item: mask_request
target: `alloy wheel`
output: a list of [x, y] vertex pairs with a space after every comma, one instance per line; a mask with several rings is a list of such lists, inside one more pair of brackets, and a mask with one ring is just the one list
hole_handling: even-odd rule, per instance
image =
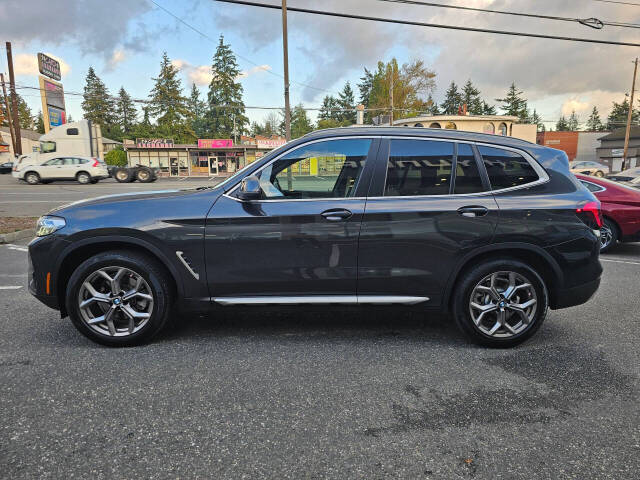
[[513, 271], [498, 271], [485, 276], [473, 289], [469, 301], [469, 312], [476, 327], [485, 335], [502, 338], [515, 336], [525, 331], [534, 320], [537, 308], [537, 297], [535, 289], [531, 281], [521, 274]]
[[613, 240], [613, 233], [609, 225], [605, 222], [600, 228], [600, 239], [601, 245], [600, 249], [603, 250], [610, 246]]
[[90, 274], [81, 285], [78, 295], [78, 304], [83, 322], [91, 329], [104, 335], [121, 337], [131, 335], [142, 329], [148, 322], [153, 311], [154, 302], [153, 293], [145, 279], [138, 273], [128, 268], [117, 266], [110, 266], [101, 268]]

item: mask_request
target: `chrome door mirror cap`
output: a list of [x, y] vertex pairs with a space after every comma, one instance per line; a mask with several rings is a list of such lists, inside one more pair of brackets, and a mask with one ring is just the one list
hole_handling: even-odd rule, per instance
[[244, 178], [241, 182], [240, 188], [238, 192], [238, 197], [242, 200], [255, 200], [261, 198], [262, 191], [259, 178], [255, 175], [251, 175]]

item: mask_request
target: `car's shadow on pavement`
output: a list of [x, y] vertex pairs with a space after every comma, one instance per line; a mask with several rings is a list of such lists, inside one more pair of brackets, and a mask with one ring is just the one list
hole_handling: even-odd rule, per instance
[[156, 338], [154, 342], [170, 342], [178, 340], [242, 336], [253, 338], [286, 338], [315, 341], [321, 339], [325, 341], [335, 341], [350, 340], [374, 341], [385, 338], [391, 338], [395, 340], [423, 342], [434, 342], [445, 345], [469, 345], [450, 317], [442, 314], [386, 309], [365, 309], [315, 308], [283, 309], [254, 307], [250, 308], [223, 308], [205, 315], [176, 314], [170, 327]]
[[630, 260], [640, 261], [640, 241], [635, 243], [620, 243], [613, 248], [609, 252], [602, 254], [602, 258], [606, 259], [610, 257], [626, 257]]

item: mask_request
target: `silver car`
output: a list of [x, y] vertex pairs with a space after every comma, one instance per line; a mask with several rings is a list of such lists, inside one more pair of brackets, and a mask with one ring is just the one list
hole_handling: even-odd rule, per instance
[[603, 177], [611, 172], [610, 171], [609, 167], [594, 161], [574, 161], [570, 163], [570, 169], [573, 174], [579, 173], [578, 174], [590, 175], [598, 177]]
[[75, 180], [82, 184], [96, 183], [101, 179], [108, 178], [107, 166], [102, 159], [76, 156], [62, 156], [60, 157], [51, 159], [39, 165], [29, 164], [24, 165], [18, 164], [12, 172], [12, 176], [29, 184], [48, 183], [55, 180]]

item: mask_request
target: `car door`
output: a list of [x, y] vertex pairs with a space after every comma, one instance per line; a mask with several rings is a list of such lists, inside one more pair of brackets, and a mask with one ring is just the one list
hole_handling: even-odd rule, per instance
[[64, 158], [56, 158], [48, 161], [36, 168], [38, 173], [42, 179], [55, 179], [64, 178], [63, 173], [63, 168]]
[[390, 138], [381, 144], [380, 151], [388, 155], [386, 162], [377, 163], [362, 223], [358, 257], [358, 296], [396, 296], [404, 303], [423, 303], [438, 306], [449, 277], [466, 253], [491, 242], [498, 220], [498, 207], [491, 193], [476, 151], [472, 144], [426, 139]]
[[208, 215], [206, 226], [205, 252], [210, 295], [219, 303], [355, 303], [357, 276], [357, 243], [371, 170], [368, 159], [376, 153], [379, 141], [374, 138], [344, 138], [316, 140], [296, 147], [264, 165], [257, 173], [262, 190], [262, 198], [245, 202], [236, 194], [239, 185], [219, 198]]

